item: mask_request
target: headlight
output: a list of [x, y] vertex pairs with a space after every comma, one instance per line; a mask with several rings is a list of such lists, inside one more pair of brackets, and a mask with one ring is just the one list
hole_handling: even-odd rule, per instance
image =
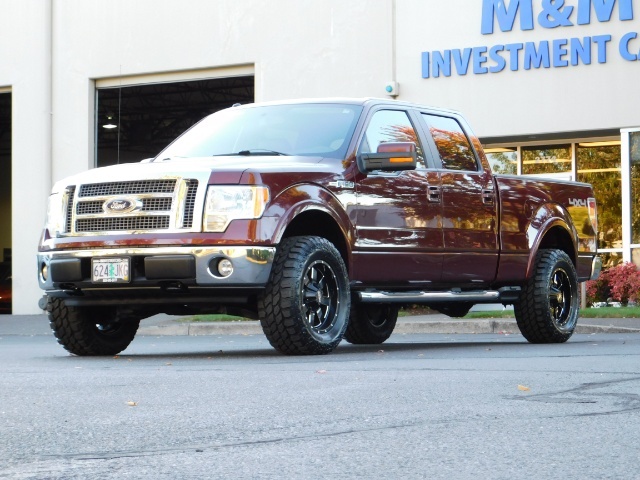
[[49, 196], [47, 210], [46, 227], [51, 237], [56, 237], [57, 233], [65, 231], [64, 197], [62, 193], [54, 193]]
[[261, 217], [269, 200], [269, 191], [267, 187], [261, 186], [221, 186], [216, 185], [208, 187], [203, 220], [203, 230], [207, 232], [224, 232], [231, 221], [237, 219], [255, 219]]

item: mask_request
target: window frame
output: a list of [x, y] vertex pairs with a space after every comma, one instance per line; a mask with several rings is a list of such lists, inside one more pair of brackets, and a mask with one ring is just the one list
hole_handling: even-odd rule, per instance
[[[424, 131], [420, 122], [416, 115], [420, 116], [415, 110], [409, 107], [401, 106], [396, 106], [388, 104], [382, 104], [368, 110], [359, 133], [355, 151], [356, 158], [362, 153], [361, 147], [366, 136], [367, 130], [374, 115], [381, 111], [399, 111], [405, 113], [416, 134], [416, 137], [419, 143], [416, 147], [421, 149], [424, 157], [424, 165], [418, 164], [415, 171], [424, 171], [437, 169], [433, 154], [432, 148], [428, 143], [428, 138], [424, 135]], [[396, 172], [385, 172], [377, 170], [368, 173], [368, 175], [386, 175], [397, 176], [405, 172], [402, 171]]]
[[[418, 112], [423, 128], [423, 133], [429, 144], [433, 156], [437, 161], [438, 165], [435, 167], [439, 170], [449, 172], [472, 173], [480, 173], [485, 170], [484, 166], [480, 159], [479, 155], [475, 148], [464, 123], [456, 114], [448, 114], [444, 112], [437, 112], [426, 110], [422, 110]], [[455, 121], [464, 135], [468, 143], [471, 152], [475, 161], [476, 169], [474, 170], [447, 168], [444, 164], [436, 142], [431, 132], [431, 124], [428, 120], [429, 116], [441, 117]]]

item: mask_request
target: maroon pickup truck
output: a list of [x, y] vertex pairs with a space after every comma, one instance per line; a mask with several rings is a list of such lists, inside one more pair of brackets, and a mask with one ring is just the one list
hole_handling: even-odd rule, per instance
[[57, 182], [50, 197], [47, 220], [38, 252], [38, 276], [52, 328], [60, 344], [75, 355], [114, 355], [131, 343], [141, 320], [155, 314], [231, 313], [259, 319], [269, 342], [285, 354], [322, 354], [330, 352], [344, 339], [355, 344], [381, 344], [392, 334], [400, 306], [422, 304], [453, 317], [463, 317], [475, 303], [513, 304], [519, 328], [530, 343], [566, 342], [575, 329], [579, 311], [578, 283], [598, 276], [596, 205], [591, 185], [493, 174], [481, 146], [462, 116], [456, 112], [385, 100], [332, 99], [237, 106], [210, 115], [179, 137], [155, 158], [136, 163], [91, 170]]

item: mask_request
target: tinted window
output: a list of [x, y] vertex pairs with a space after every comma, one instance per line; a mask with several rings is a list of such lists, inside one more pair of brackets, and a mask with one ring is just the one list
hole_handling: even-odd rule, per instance
[[411, 123], [407, 113], [403, 111], [389, 110], [381, 110], [374, 113], [369, 122], [359, 149], [360, 153], [372, 153], [377, 152], [377, 148], [381, 143], [392, 142], [412, 142], [416, 145], [418, 168], [425, 168], [423, 152], [419, 142], [417, 134]]
[[431, 133], [441, 158], [442, 163], [444, 168], [452, 170], [460, 170], [477, 171], [477, 163], [474, 152], [461, 126], [456, 120], [452, 118], [433, 115], [423, 114], [428, 124]]

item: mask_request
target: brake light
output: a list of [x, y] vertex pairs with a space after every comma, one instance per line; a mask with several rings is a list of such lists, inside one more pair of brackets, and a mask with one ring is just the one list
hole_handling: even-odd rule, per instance
[[589, 218], [593, 229], [596, 234], [598, 230], [597, 227], [597, 204], [595, 198], [589, 197], [587, 200], [588, 212]]

